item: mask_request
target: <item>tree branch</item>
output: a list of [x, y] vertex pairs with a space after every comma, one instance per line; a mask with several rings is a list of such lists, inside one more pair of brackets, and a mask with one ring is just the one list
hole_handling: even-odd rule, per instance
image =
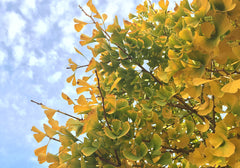
[[[87, 65], [83, 65], [81, 66], [77, 66], [76, 70], [77, 69], [87, 67], [89, 66]], [[66, 67], [66, 69], [71, 69], [71, 67]]]
[[101, 90], [100, 85], [99, 77], [96, 69], [95, 72], [97, 80], [98, 86], [97, 87], [99, 91], [102, 101], [103, 111], [105, 120], [109, 129], [112, 130], [110, 125], [109, 124], [106, 114], [105, 104], [105, 100]]
[[[70, 117], [76, 119], [80, 121], [81, 121], [83, 120], [79, 118], [66, 113], [59, 110], [56, 110], [56, 112], [57, 112]], [[29, 100], [32, 102], [38, 105], [43, 106], [41, 105], [46, 106], [44, 104], [37, 102], [33, 100]]]

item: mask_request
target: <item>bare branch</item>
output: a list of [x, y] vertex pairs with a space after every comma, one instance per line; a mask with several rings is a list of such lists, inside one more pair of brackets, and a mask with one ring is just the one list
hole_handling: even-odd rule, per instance
[[[57, 112], [70, 117], [76, 119], [80, 121], [81, 121], [83, 120], [79, 118], [66, 113], [59, 110], [56, 110], [56, 112]], [[37, 102], [33, 100], [30, 101], [38, 105], [41, 105], [46, 106], [44, 104]]]

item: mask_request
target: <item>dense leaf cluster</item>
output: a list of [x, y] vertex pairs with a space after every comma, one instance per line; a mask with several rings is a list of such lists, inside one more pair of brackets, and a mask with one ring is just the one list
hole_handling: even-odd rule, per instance
[[[39, 142], [46, 136], [53, 141], [58, 141], [61, 145], [57, 155], [47, 152], [47, 145], [34, 150], [40, 163], [47, 161], [50, 168], [102, 167], [106, 168], [121, 167], [170, 167], [174, 168], [181, 167], [185, 168], [208, 167], [231, 167], [236, 168], [240, 167], [240, 45], [240, 0], [194, 0], [191, 4], [186, 0], [182, 0], [180, 4], [175, 6], [174, 11], [168, 11], [169, 1], [160, 0], [157, 7], [148, 0], [137, 6], [137, 14], [129, 14], [130, 21], [124, 20], [124, 27], [120, 26], [116, 16], [113, 24], [109, 25], [104, 30], [107, 14], [100, 14], [90, 0], [87, 4], [91, 11], [91, 15], [85, 12], [83, 8], [79, 6], [83, 13], [89, 17], [90, 23], [74, 19], [76, 31], [81, 31], [83, 27], [93, 23], [95, 27], [91, 37], [84, 34], [80, 35], [80, 44], [83, 46], [87, 45], [93, 56], [87, 66], [77, 64], [69, 58], [69, 67], [74, 73], [66, 81], [77, 87], [76, 91], [79, 96], [76, 100], [70, 98], [63, 92], [62, 97], [72, 106], [75, 114], [84, 115], [84, 120], [58, 110], [51, 109], [39, 103], [45, 110], [50, 126], [44, 124], [44, 133], [33, 126], [34, 138]], [[56, 112], [70, 117], [66, 124], [60, 127], [53, 117]], [[92, 71], [92, 75], [76, 80], [75, 71], [86, 66], [86, 72]], [[83, 141], [78, 137], [86, 133]], [[77, 49], [78, 54], [84, 55]], [[90, 82], [92, 77], [94, 82]]]

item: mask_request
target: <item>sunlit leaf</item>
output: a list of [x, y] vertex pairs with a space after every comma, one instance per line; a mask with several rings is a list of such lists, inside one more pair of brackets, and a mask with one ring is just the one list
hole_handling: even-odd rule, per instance
[[87, 116], [83, 121], [84, 124], [83, 129], [81, 134], [82, 134], [89, 131], [93, 129], [96, 123], [98, 123], [97, 109], [95, 108], [93, 108], [87, 115]]
[[167, 10], [169, 3], [169, 2], [170, 1], [166, 0], [166, 3], [164, 2], [165, 0], [160, 0], [158, 3], [160, 7], [164, 10]]
[[240, 89], [240, 79], [236, 80], [234, 80], [230, 82], [221, 88], [221, 92], [222, 91], [226, 93], [235, 93], [239, 90], [237, 89]]
[[199, 131], [204, 132], [206, 132], [209, 128], [210, 125], [208, 124], [210, 124], [208, 120], [205, 118], [204, 119], [205, 124], [200, 124], [196, 125], [196, 127]]
[[87, 72], [95, 68], [97, 64], [97, 63], [94, 58], [92, 58], [89, 63], [87, 68], [86, 71]]
[[47, 133], [45, 134], [51, 138], [57, 133], [54, 129], [45, 124], [43, 125], [44, 127], [44, 131]]
[[78, 24], [75, 24], [74, 27], [77, 32], [80, 32], [85, 25], [88, 24], [88, 23], [81, 21], [75, 18], [74, 17], [74, 22]]
[[74, 103], [66, 94], [62, 92], [62, 98], [66, 100], [66, 102], [67, 100], [69, 105], [74, 104]]

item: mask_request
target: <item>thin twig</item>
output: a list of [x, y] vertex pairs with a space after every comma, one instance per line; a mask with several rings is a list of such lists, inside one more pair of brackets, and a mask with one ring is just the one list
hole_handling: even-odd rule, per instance
[[[89, 66], [87, 65], [83, 65], [81, 66], [77, 66], [76, 69], [87, 67]], [[66, 69], [71, 69], [71, 67], [66, 67]]]
[[105, 100], [100, 87], [100, 82], [99, 77], [96, 69], [95, 72], [97, 78], [98, 86], [97, 87], [99, 91], [102, 101], [103, 111], [105, 120], [109, 129], [112, 130], [109, 124], [106, 114], [105, 104]]
[[156, 14], [157, 13], [153, 7], [152, 2], [151, 4], [151, 0], [148, 0], [149, 4], [151, 8], [154, 12]]
[[[70, 117], [76, 119], [80, 121], [81, 121], [83, 120], [79, 118], [66, 113], [59, 110], [56, 110], [56, 112], [57, 112]], [[30, 101], [38, 105], [41, 105], [46, 106], [44, 104], [37, 102], [33, 100]]]

